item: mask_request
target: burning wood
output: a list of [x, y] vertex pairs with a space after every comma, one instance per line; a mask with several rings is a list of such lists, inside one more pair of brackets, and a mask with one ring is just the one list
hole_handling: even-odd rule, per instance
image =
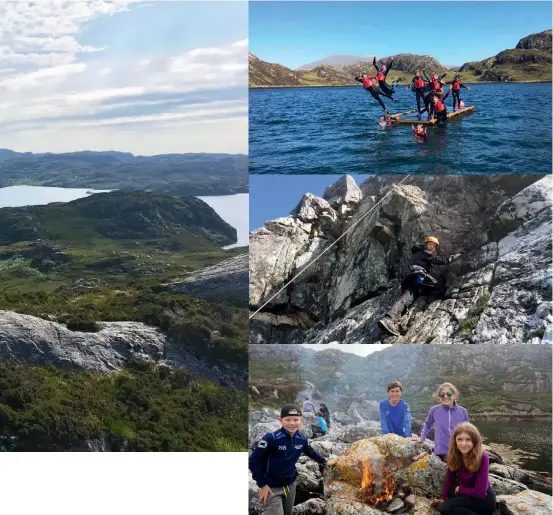
[[368, 456], [363, 456], [362, 461], [362, 473], [360, 497], [364, 500], [363, 501], [374, 506], [391, 500], [393, 497], [395, 487], [392, 473], [383, 468], [381, 478], [376, 478], [369, 459]]

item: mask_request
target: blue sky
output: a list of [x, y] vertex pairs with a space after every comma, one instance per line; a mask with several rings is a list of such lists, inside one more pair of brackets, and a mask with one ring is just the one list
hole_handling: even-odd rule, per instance
[[400, 53], [431, 55], [444, 65], [460, 65], [467, 61], [482, 60], [508, 48], [514, 48], [522, 37], [551, 28], [552, 8], [551, 2], [361, 2], [271, 2], [259, 1], [250, 3], [249, 26], [250, 52], [265, 61], [278, 63], [293, 68], [336, 54], [389, 56]]
[[19, 151], [62, 152], [81, 150], [120, 150], [142, 155], [189, 152], [214, 152], [247, 153], [247, 31], [248, 7], [246, 2], [176, 2], [125, 0], [96, 0], [92, 2], [63, 2], [40, 4], [0, 2], [0, 147]]
[[[263, 226], [264, 222], [276, 218], [288, 216], [291, 210], [296, 207], [303, 194], [310, 193], [322, 196], [327, 186], [335, 183], [342, 175], [278, 175], [250, 175], [250, 211], [249, 215], [250, 225], [250, 231]], [[358, 185], [367, 179], [368, 175], [354, 175], [354, 179]]]

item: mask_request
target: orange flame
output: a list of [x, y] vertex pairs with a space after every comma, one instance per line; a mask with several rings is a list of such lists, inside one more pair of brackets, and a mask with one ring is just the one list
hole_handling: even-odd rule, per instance
[[364, 456], [362, 460], [362, 468], [361, 491], [362, 496], [366, 502], [373, 505], [377, 505], [386, 501], [390, 501], [393, 497], [395, 487], [392, 474], [384, 469], [381, 484], [376, 484], [379, 482], [375, 482], [375, 475], [373, 471], [369, 460], [367, 456]]

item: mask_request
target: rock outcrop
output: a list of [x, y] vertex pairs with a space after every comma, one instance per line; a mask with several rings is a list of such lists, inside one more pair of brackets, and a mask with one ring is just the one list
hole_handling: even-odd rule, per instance
[[[327, 435], [310, 439], [312, 447], [327, 459], [338, 458], [334, 468], [326, 468], [323, 474], [317, 463], [305, 456], [301, 456], [296, 466], [298, 473], [295, 515], [349, 515], [353, 514], [378, 515], [393, 513], [416, 515], [434, 515], [438, 512], [430, 504], [430, 499], [440, 498], [445, 475], [446, 465], [433, 454], [415, 462], [412, 458], [422, 450], [431, 451], [434, 445], [427, 439], [422, 446], [393, 434], [381, 435], [378, 422], [371, 420], [351, 425], [343, 425], [335, 415]], [[544, 508], [553, 501], [548, 493], [551, 487], [548, 479], [512, 466], [496, 463], [502, 459], [485, 446], [491, 458], [490, 481], [496, 491], [501, 515], [535, 513], [539, 515], [547, 513]], [[265, 408], [260, 411], [250, 413], [250, 444], [254, 445], [266, 432], [278, 429], [278, 412]], [[249, 492], [250, 504], [249, 515], [261, 515], [262, 508], [257, 498], [258, 490], [250, 475]], [[304, 421], [303, 433], [311, 421]]]
[[223, 261], [213, 266], [204, 268], [184, 279], [171, 283], [168, 287], [171, 292], [185, 294], [211, 301], [218, 300], [227, 297], [246, 300], [248, 295], [248, 254], [243, 254]]
[[189, 352], [155, 328], [138, 322], [99, 322], [100, 331], [95, 333], [75, 331], [71, 331], [64, 325], [28, 315], [7, 311], [0, 311], [0, 360], [15, 360], [38, 366], [55, 366], [59, 368], [108, 373], [123, 369], [129, 359], [151, 360], [186, 369], [191, 372], [221, 385], [245, 389], [247, 382], [246, 372], [242, 373], [229, 365], [219, 367], [208, 363]]
[[[551, 176], [452, 176], [370, 177], [359, 189], [347, 175], [325, 192], [323, 199], [307, 193], [290, 216], [270, 221], [250, 235], [250, 307], [252, 311], [262, 310], [251, 320], [250, 343], [439, 343], [444, 344], [481, 343], [549, 343], [553, 342], [552, 291], [551, 285], [552, 181]], [[448, 267], [436, 267], [435, 272], [447, 289], [445, 297], [420, 297], [399, 322], [401, 337], [387, 337], [376, 324], [397, 298], [400, 284], [410, 262], [410, 248], [429, 234], [439, 236], [441, 255], [462, 254]], [[300, 276], [282, 292], [271, 298], [300, 271]], [[335, 244], [338, 237], [349, 229], [347, 235]]]

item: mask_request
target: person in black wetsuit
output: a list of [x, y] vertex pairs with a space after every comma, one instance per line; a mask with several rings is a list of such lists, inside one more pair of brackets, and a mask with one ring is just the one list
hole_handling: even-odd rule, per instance
[[453, 81], [448, 81], [447, 84], [451, 84], [451, 88], [453, 100], [453, 112], [457, 111], [456, 110], [456, 104], [461, 110], [460, 88], [464, 88], [470, 91], [470, 88], [463, 84], [460, 79], [460, 75], [456, 75]]
[[433, 94], [437, 93], [439, 90], [443, 88], [444, 84], [442, 80], [447, 74], [447, 72], [440, 76], [434, 72], [432, 72], [429, 78], [424, 69], [423, 71], [424, 76], [428, 82], [427, 89], [428, 93], [425, 97], [425, 105], [428, 112], [428, 120], [432, 119], [434, 112], [432, 98]]
[[433, 265], [444, 265], [452, 263], [460, 254], [447, 257], [436, 256], [436, 252], [439, 245], [439, 240], [433, 236], [429, 236], [424, 241], [424, 245], [414, 245], [411, 250], [412, 254], [412, 259], [409, 272], [402, 282], [401, 288], [402, 294], [392, 307], [378, 323], [380, 328], [390, 334], [396, 336], [401, 336], [396, 324], [404, 310], [412, 305], [416, 298], [422, 295], [442, 295], [446, 292], [443, 284], [430, 274]]
[[375, 76], [369, 76], [365, 74], [361, 74], [363, 75], [356, 76], [355, 80], [362, 83], [366, 91], [370, 93], [377, 101], [384, 110], [386, 114], [390, 113], [381, 99], [380, 96], [383, 96], [397, 102], [399, 100], [394, 98], [390, 95], [386, 93], [377, 85], [377, 81]]
[[411, 82], [407, 89], [410, 89], [414, 91], [416, 95], [417, 108], [418, 112], [418, 119], [421, 120], [421, 115], [424, 110], [421, 110], [421, 99], [426, 109], [428, 109], [425, 100], [425, 87], [427, 86], [428, 82], [424, 80], [421, 76], [421, 71], [417, 70], [414, 77]]
[[440, 124], [447, 122], [447, 116], [448, 112], [444, 102], [448, 96], [451, 91], [451, 87], [445, 95], [443, 95], [443, 90], [441, 89], [435, 92], [431, 93], [431, 103], [432, 109], [437, 120]]
[[395, 92], [395, 87], [390, 87], [386, 82], [387, 75], [391, 68], [393, 63], [393, 59], [390, 60], [387, 66], [383, 64], [380, 69], [377, 64], [377, 59], [374, 55], [373, 61], [373, 65], [377, 72], [376, 78], [379, 86], [381, 90], [390, 96], [393, 96]]

